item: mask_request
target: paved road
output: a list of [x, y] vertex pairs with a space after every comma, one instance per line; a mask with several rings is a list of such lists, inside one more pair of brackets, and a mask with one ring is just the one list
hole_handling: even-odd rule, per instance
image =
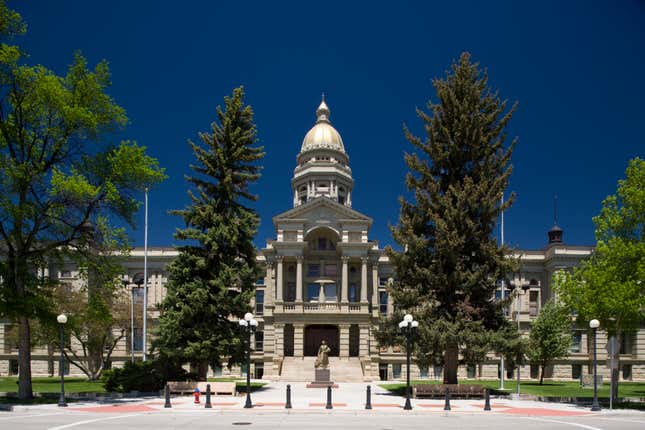
[[324, 411], [268, 411], [180, 410], [107, 414], [76, 411], [34, 410], [0, 414], [0, 428], [29, 430], [98, 429], [140, 430], [145, 429], [180, 429], [184, 430], [201, 429], [308, 429], [376, 429], [380, 430], [453, 429], [531, 430], [538, 429], [571, 430], [579, 429], [596, 430], [641, 430], [645, 428], [645, 414], [629, 412], [609, 413], [581, 416], [521, 416], [496, 413], [436, 412], [414, 411], [410, 412], [396, 411], [374, 411], [370, 412], [334, 410], [330, 412]]
[[213, 409], [205, 409], [203, 403], [196, 405], [189, 396], [172, 398], [172, 408], [165, 409], [163, 399], [156, 398], [121, 400], [110, 403], [103, 402], [71, 403], [68, 408], [59, 408], [55, 405], [21, 406], [10, 412], [0, 412], [0, 430], [18, 429], [33, 430], [100, 429], [136, 430], [149, 429], [270, 429], [316, 430], [373, 429], [381, 430], [450, 429], [530, 430], [538, 429], [573, 430], [577, 429], [596, 430], [645, 430], [645, 412], [633, 411], [606, 411], [592, 413], [586, 408], [563, 404], [544, 403], [524, 400], [492, 399], [492, 411], [483, 411], [483, 399], [452, 400], [452, 411], [443, 411], [444, 401], [440, 399], [416, 399], [412, 401], [413, 411], [403, 411], [404, 399], [373, 385], [372, 410], [365, 410], [365, 384], [342, 384], [333, 391], [333, 410], [325, 409], [326, 389], [307, 389], [304, 383], [291, 384], [293, 409], [284, 409], [286, 384], [272, 383], [262, 390], [253, 394], [254, 409], [243, 409], [244, 397], [220, 396], [212, 398]]

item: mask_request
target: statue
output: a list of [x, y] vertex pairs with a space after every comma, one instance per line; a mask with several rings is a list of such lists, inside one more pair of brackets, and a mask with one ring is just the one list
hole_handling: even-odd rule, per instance
[[331, 351], [325, 340], [322, 340], [321, 344], [319, 348], [315, 362], [315, 369], [327, 369], [329, 365], [329, 354]]

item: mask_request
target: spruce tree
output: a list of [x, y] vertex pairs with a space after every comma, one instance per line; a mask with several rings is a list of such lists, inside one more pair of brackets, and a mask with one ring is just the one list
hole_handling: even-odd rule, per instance
[[200, 133], [201, 144], [189, 142], [197, 161], [191, 168], [195, 174], [186, 178], [193, 187], [189, 192], [191, 204], [184, 209], [173, 212], [183, 217], [186, 227], [175, 232], [175, 239], [189, 242], [179, 248], [179, 255], [170, 266], [166, 297], [163, 302], [157, 346], [163, 356], [175, 362], [186, 362], [199, 369], [200, 377], [205, 377], [208, 364], [219, 366], [221, 357], [230, 357], [229, 363], [238, 362], [243, 356], [243, 348], [238, 325], [229, 318], [238, 317], [249, 311], [258, 269], [253, 241], [259, 222], [259, 217], [249, 204], [258, 198], [249, 192], [249, 186], [260, 177], [258, 161], [264, 156], [263, 147], [258, 147], [252, 108], [243, 102], [243, 88], [234, 89], [232, 96], [224, 98], [224, 109], [217, 107], [217, 121], [212, 124], [210, 133]]
[[402, 198], [399, 224], [392, 229], [394, 238], [404, 251], [387, 250], [396, 271], [396, 279], [390, 290], [396, 309], [394, 317], [383, 323], [378, 338], [382, 344], [402, 343], [394, 326], [405, 312], [411, 312], [420, 323], [419, 335], [414, 352], [419, 366], [444, 365], [444, 383], [456, 383], [460, 355], [463, 363], [476, 364], [484, 359], [494, 333], [507, 324], [503, 311], [505, 303], [493, 300], [500, 281], [515, 268], [515, 261], [504, 257], [507, 249], [499, 245], [494, 236], [494, 230], [501, 211], [507, 209], [513, 201], [513, 195], [502, 204], [501, 199], [511, 173], [510, 159], [515, 140], [505, 147], [506, 127], [516, 106], [508, 107], [488, 85], [486, 72], [479, 69], [477, 63], [471, 63], [469, 53], [463, 53], [458, 61], [453, 63], [445, 78], [432, 80], [439, 103], [427, 102], [428, 112], [417, 109], [418, 115], [424, 123], [426, 139], [418, 138], [405, 126], [405, 136], [416, 150], [404, 156], [409, 171], [406, 177], [406, 186], [414, 197], [409, 201]]

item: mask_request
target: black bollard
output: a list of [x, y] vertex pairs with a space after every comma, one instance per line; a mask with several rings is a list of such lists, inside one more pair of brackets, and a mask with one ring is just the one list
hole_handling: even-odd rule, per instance
[[171, 408], [170, 393], [170, 391], [169, 384], [166, 384], [165, 389], [165, 403], [164, 408]]
[[327, 398], [326, 409], [333, 409], [332, 400], [332, 388], [333, 387], [329, 386], [327, 388]]
[[210, 384], [207, 384], [206, 389], [206, 395], [205, 408], [212, 408], [211, 399], [211, 388]]
[[448, 387], [446, 387], [445, 398], [445, 404], [444, 409], [445, 411], [449, 411], [451, 410], [450, 401], [450, 393]]
[[366, 396], [366, 400], [365, 409], [372, 409], [371, 398], [371, 387], [369, 384], [367, 387]]
[[285, 407], [286, 409], [290, 409], [292, 408], [291, 399], [291, 385], [289, 384], [287, 384], [286, 393], [286, 400]]
[[484, 409], [485, 411], [489, 411], [491, 410], [490, 401], [490, 391], [487, 387], [487, 389], [485, 389], [485, 404]]

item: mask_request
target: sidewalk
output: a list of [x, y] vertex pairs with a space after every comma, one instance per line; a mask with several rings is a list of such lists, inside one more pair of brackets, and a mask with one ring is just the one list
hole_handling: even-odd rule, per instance
[[[164, 398], [124, 399], [108, 403], [89, 402], [81, 403], [71, 403], [66, 410], [78, 412], [107, 413], [156, 412], [168, 411], [206, 413], [244, 410], [250, 413], [300, 413], [304, 412], [317, 413], [339, 413], [343, 411], [368, 414], [373, 413], [420, 414], [432, 413], [509, 414], [524, 416], [575, 416], [593, 414], [589, 409], [567, 404], [547, 403], [523, 400], [491, 399], [491, 411], [484, 411], [484, 399], [461, 399], [451, 400], [451, 411], [444, 411], [445, 399], [412, 399], [413, 411], [402, 410], [406, 398], [391, 393], [375, 384], [370, 384], [372, 391], [372, 410], [365, 409], [367, 383], [340, 383], [338, 388], [332, 390], [332, 410], [325, 409], [328, 391], [324, 388], [306, 388], [306, 383], [291, 383], [291, 395], [292, 409], [285, 409], [287, 383], [274, 382], [251, 394], [253, 409], [244, 409], [245, 395], [235, 396], [211, 396], [212, 409], [205, 409], [205, 395], [201, 395], [200, 404], [195, 404], [192, 396], [172, 396], [171, 401], [172, 408], [164, 408]], [[40, 405], [36, 406], [18, 406], [15, 410], [54, 409], [61, 410], [55, 405]]]

